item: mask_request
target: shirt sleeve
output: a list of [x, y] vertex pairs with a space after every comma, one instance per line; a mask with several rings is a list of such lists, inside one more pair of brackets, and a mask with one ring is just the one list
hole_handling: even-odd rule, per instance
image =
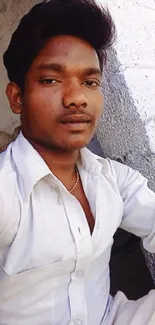
[[124, 205], [124, 209], [122, 221], [120, 227], [125, 230], [134, 234], [137, 236], [142, 238], [144, 248], [150, 252], [155, 253], [155, 193], [148, 188], [147, 183], [147, 179], [141, 175], [138, 171], [135, 171], [129, 167], [114, 161], [111, 161], [110, 164], [115, 173], [117, 180], [117, 185], [123, 201]]

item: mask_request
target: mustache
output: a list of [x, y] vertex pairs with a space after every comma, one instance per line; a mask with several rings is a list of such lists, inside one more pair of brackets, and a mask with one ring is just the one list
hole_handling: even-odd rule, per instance
[[93, 120], [93, 116], [90, 112], [86, 112], [86, 109], [71, 109], [67, 111], [66, 111], [63, 115], [59, 117], [59, 122], [69, 122], [69, 119], [72, 123], [72, 120], [76, 119], [76, 118], [80, 120], [78, 121], [89, 122], [92, 120]]
[[71, 114], [73, 115], [66, 116], [60, 119], [60, 122], [63, 123], [89, 123], [93, 120], [90, 118], [91, 117], [85, 114]]

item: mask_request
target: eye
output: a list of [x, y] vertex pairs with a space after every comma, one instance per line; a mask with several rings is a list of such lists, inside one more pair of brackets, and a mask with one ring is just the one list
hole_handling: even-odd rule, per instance
[[54, 84], [58, 82], [58, 80], [50, 78], [45, 78], [47, 79], [43, 79], [39, 80], [39, 83], [43, 84], [48, 85]]
[[94, 87], [99, 87], [100, 86], [100, 82], [98, 81], [91, 80], [87, 80], [83, 82], [83, 84], [89, 87], [96, 88]]

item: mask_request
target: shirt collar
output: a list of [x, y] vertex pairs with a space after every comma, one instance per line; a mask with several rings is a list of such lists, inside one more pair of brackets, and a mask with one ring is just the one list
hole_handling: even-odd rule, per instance
[[93, 175], [100, 175], [102, 170], [102, 164], [100, 163], [101, 159], [102, 161], [104, 160], [103, 158], [98, 156], [90, 151], [90, 150], [85, 147], [86, 148], [81, 149], [80, 152], [81, 156], [81, 160], [80, 162], [83, 168], [89, 173]]
[[49, 174], [51, 174], [51, 172], [44, 160], [42, 158], [29, 142], [23, 135], [21, 131], [19, 135], [13, 144], [12, 147], [12, 156], [16, 166], [17, 170], [21, 177], [22, 181], [22, 185], [23, 192], [25, 199], [29, 199], [28, 198], [34, 186], [38, 181], [44, 177]]
[[[12, 145], [12, 156], [18, 172], [20, 175], [22, 182], [22, 192], [26, 201], [28, 199], [35, 184], [44, 177], [48, 175], [52, 176], [56, 179], [45, 162], [39, 154], [33, 147], [29, 142], [23, 135], [21, 131], [20, 134]], [[104, 159], [94, 154], [87, 148], [80, 149], [81, 158], [80, 162], [83, 168], [89, 173], [96, 175], [100, 175], [102, 168], [102, 164], [99, 163], [100, 159], [102, 160]]]

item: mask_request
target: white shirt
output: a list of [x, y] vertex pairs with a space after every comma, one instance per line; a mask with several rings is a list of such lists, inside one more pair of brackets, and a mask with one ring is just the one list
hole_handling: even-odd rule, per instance
[[96, 156], [86, 148], [81, 150], [81, 160], [77, 163], [84, 190], [95, 219], [95, 226], [92, 236], [83, 210], [76, 198], [68, 192], [61, 182], [53, 175], [44, 161], [21, 133], [14, 143], [10, 144], [6, 151], [0, 155], [0, 325], [97, 325], [104, 324], [109, 304], [109, 262], [113, 240], [113, 236], [119, 226], [142, 237], [145, 248], [155, 253], [155, 194], [147, 188], [147, 181], [139, 173], [119, 163]]

